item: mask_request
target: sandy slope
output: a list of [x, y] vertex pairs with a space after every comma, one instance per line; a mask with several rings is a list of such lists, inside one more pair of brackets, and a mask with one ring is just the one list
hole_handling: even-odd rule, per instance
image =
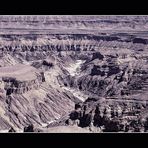
[[50, 133], [91, 133], [89, 130], [89, 129], [77, 127], [75, 126], [60, 126], [56, 127], [48, 128], [47, 132]]

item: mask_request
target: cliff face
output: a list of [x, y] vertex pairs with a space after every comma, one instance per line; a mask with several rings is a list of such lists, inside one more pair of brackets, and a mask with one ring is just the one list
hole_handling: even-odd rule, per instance
[[114, 98], [110, 99], [111, 98], [101, 98], [97, 99], [93, 98], [90, 98], [86, 100], [84, 104], [76, 104], [75, 106], [75, 110], [69, 115], [69, 119], [64, 121], [66, 124], [71, 125], [76, 125], [83, 128], [88, 127], [90, 128], [90, 131], [97, 132], [147, 132], [147, 105], [148, 107], [147, 101], [131, 100], [133, 99], [117, 98], [119, 99]]
[[[148, 40], [148, 39], [142, 36], [138, 38], [136, 33], [130, 36], [127, 34], [122, 35], [117, 33], [113, 35], [113, 33], [103, 35], [100, 33], [96, 34], [98, 35], [92, 34], [83, 34], [79, 33], [73, 34], [52, 34], [48, 33], [44, 35], [43, 34], [19, 35], [11, 35], [3, 36], [5, 35], [0, 35], [0, 41], [1, 45], [0, 47], [1, 55], [8, 52], [10, 53], [15, 51], [15, 53], [18, 52], [28, 52], [33, 54], [35, 52], [39, 52], [43, 51], [46, 52], [54, 50], [55, 51], [93, 51], [99, 47], [118, 48], [124, 48], [137, 50], [143, 48], [147, 48]], [[32, 38], [27, 37], [32, 35]]]
[[[19, 65], [21, 69], [21, 71], [18, 66], [16, 70], [13, 68], [18, 65], [16, 65], [13, 66], [9, 66], [9, 71], [12, 67], [13, 71], [12, 70], [10, 74], [7, 73], [9, 72], [5, 72], [5, 76], [2, 76], [1, 83], [1, 90], [2, 90], [0, 98], [1, 110], [1, 124], [0, 126], [1, 130], [8, 129], [11, 127], [18, 130], [23, 130], [24, 127], [30, 124], [32, 124], [36, 127], [42, 127], [66, 114], [73, 108], [75, 102], [78, 102], [78, 99], [71, 94], [72, 93], [67, 92], [58, 85], [58, 82], [56, 82], [56, 73], [51, 76], [49, 75], [51, 75], [50, 71], [41, 72], [34, 68], [27, 65], [25, 65], [25, 71], [23, 70], [24, 65]], [[2, 70], [4, 75], [4, 69], [8, 67], [4, 67]], [[8, 77], [8, 75], [11, 75], [11, 77]]]
[[71, 92], [67, 91], [60, 86], [57, 78], [60, 74], [65, 75], [65, 71], [61, 69], [64, 66], [61, 64], [64, 64], [58, 56], [58, 53], [53, 55], [53, 52], [49, 53], [49, 51], [45, 52], [41, 51], [40, 52], [32, 51], [25, 56], [20, 52], [10, 51], [8, 50], [6, 54], [4, 48], [1, 55], [2, 58], [1, 63], [0, 73], [1, 83], [1, 111], [2, 109], [1, 116], [1, 124], [0, 126], [1, 130], [8, 129], [12, 127], [18, 131], [23, 129], [26, 125], [32, 124], [36, 127], [43, 127], [49, 123], [54, 121], [71, 111], [75, 103], [80, 100], [74, 96]]

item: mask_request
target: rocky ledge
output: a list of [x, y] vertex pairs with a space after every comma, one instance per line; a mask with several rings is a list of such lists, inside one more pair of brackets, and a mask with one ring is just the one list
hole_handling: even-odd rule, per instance
[[42, 72], [40, 72], [35, 68], [31, 66], [27, 65], [23, 65], [19, 64], [19, 65], [3, 67], [0, 68], [0, 73], [1, 83], [4, 83], [3, 89], [6, 91], [6, 95], [10, 95], [11, 93], [16, 94], [21, 94], [33, 89], [38, 89], [40, 87], [41, 83], [45, 81], [44, 73]]

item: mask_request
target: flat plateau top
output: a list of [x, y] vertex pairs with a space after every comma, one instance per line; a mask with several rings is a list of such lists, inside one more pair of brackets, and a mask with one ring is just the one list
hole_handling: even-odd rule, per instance
[[37, 69], [34, 68], [34, 67], [27, 65], [18, 64], [16, 65], [4, 67], [0, 67], [0, 77], [7, 77], [16, 78], [18, 80], [23, 81], [27, 81], [36, 79], [36, 75]]
[[35, 29], [37, 28], [32, 29], [28, 28], [0, 28], [0, 35], [20, 35], [29, 34], [33, 35], [31, 34], [39, 35], [37, 34], [44, 35], [61, 34], [92, 34], [97, 35], [101, 33], [106, 33], [110, 34], [115, 33], [125, 33], [133, 35], [146, 35], [147, 37], [147, 33], [148, 31], [145, 29], [116, 29], [110, 28], [106, 29], [96, 28], [85, 27], [87, 28], [63, 28], [58, 27], [56, 28], [39, 28]]

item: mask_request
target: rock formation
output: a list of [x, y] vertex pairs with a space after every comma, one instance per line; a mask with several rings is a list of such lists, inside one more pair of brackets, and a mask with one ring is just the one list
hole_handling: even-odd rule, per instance
[[[148, 128], [147, 104], [148, 86], [148, 39], [146, 33], [148, 16], [56, 16], [0, 16], [0, 25], [1, 29], [0, 34], [0, 131], [15, 132], [49, 132], [53, 129], [57, 130], [59, 126], [69, 129], [83, 129], [90, 132], [147, 132]], [[34, 129], [29, 126], [33, 125]]]

